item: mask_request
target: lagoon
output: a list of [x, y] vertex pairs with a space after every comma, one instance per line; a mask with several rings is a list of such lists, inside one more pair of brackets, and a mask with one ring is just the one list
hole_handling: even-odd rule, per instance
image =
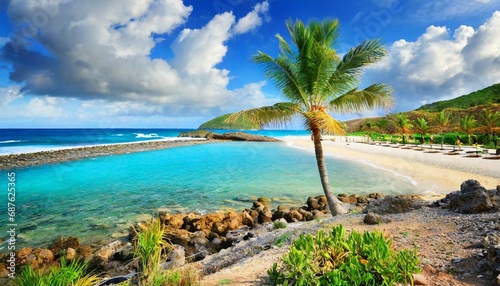
[[[313, 152], [294, 148], [283, 143], [224, 142], [173, 148], [155, 151], [99, 157], [70, 162], [44, 165], [16, 170], [17, 200], [18, 246], [43, 246], [59, 236], [77, 236], [85, 243], [100, 243], [114, 236], [126, 235], [129, 226], [145, 215], [156, 213], [159, 209], [174, 212], [185, 212], [194, 211], [204, 213], [228, 209], [242, 210], [251, 206], [251, 202], [258, 197], [272, 198], [275, 206], [279, 204], [299, 205], [304, 203], [307, 197], [322, 194], [322, 190]], [[376, 192], [387, 194], [413, 194], [417, 191], [414, 182], [397, 174], [365, 164], [329, 157], [327, 162], [333, 193], [364, 194]], [[0, 172], [0, 184], [7, 186], [7, 172]], [[8, 229], [1, 228], [3, 234]]]

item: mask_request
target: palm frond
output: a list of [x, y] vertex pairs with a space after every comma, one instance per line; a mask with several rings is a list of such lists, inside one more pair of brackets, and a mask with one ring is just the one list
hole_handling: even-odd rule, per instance
[[362, 90], [354, 89], [332, 100], [329, 104], [330, 110], [341, 113], [347, 113], [360, 112], [368, 110], [380, 108], [389, 109], [393, 106], [394, 103], [392, 95], [392, 90], [389, 86], [382, 84], [374, 84]]
[[225, 122], [234, 122], [237, 118], [242, 117], [247, 120], [258, 125], [262, 128], [266, 126], [281, 126], [289, 122], [297, 115], [301, 113], [300, 105], [294, 103], [284, 102], [282, 103], [277, 103], [272, 106], [268, 106], [257, 108], [240, 111], [232, 114]]
[[320, 110], [313, 111], [307, 112], [305, 114], [304, 124], [309, 130], [315, 127], [319, 128], [323, 134], [334, 135], [345, 135], [346, 126], [345, 124], [337, 120], [331, 116], [327, 112]]
[[347, 87], [357, 85], [359, 78], [362, 73], [363, 68], [370, 64], [377, 62], [385, 56], [387, 52], [379, 38], [372, 40], [366, 40], [356, 47], [351, 49], [344, 57], [330, 77], [329, 81], [331, 86], [336, 87], [341, 91]]
[[253, 56], [253, 61], [258, 64], [262, 65], [267, 78], [271, 79], [279, 90], [281, 90], [284, 96], [294, 102], [299, 102], [306, 105], [308, 104], [307, 96], [301, 87], [296, 76], [294, 64], [289, 58], [283, 55], [274, 59], [269, 55], [259, 51], [258, 54]]
[[292, 55], [292, 51], [289, 45], [284, 39], [281, 35], [277, 34], [276, 37], [278, 39], [279, 43], [280, 50], [282, 54], [289, 55], [289, 56]]

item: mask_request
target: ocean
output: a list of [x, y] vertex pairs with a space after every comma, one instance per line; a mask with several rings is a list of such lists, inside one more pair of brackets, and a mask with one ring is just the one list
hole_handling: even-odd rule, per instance
[[[309, 150], [296, 149], [284, 143], [223, 142], [180, 147], [162, 150], [90, 158], [77, 161], [23, 168], [0, 172], [0, 185], [5, 191], [1, 203], [6, 206], [9, 173], [15, 173], [16, 181], [15, 221], [17, 225], [17, 246], [43, 247], [59, 236], [77, 236], [85, 243], [100, 243], [126, 235], [131, 224], [161, 210], [172, 212], [188, 212], [193, 211], [204, 213], [230, 209], [240, 210], [251, 207], [252, 201], [259, 197], [271, 198], [275, 206], [282, 204], [298, 206], [305, 203], [307, 197], [322, 194], [314, 153]], [[120, 143], [173, 138], [184, 130], [156, 129], [63, 129], [25, 130], [0, 130], [0, 154], [89, 145]], [[392, 172], [357, 162], [352, 162], [328, 156], [327, 163], [331, 183], [334, 193], [363, 194], [378, 192], [389, 194], [413, 194], [417, 190], [412, 181]], [[265, 130], [250, 132], [274, 137], [307, 135], [307, 131], [279, 131]], [[4, 242], [7, 238], [8, 217], [6, 213], [0, 228]]]

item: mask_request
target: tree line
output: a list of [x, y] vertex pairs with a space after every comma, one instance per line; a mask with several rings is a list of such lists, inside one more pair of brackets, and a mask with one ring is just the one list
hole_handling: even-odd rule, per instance
[[486, 109], [478, 114], [467, 113], [459, 116], [451, 112], [442, 111], [438, 113], [424, 114], [417, 115], [413, 120], [405, 113], [392, 114], [378, 120], [367, 120], [360, 126], [362, 131], [368, 132], [368, 136], [373, 139], [387, 140], [387, 136], [389, 136], [389, 141], [407, 144], [412, 138], [414, 142], [427, 143], [440, 143], [442, 148], [444, 143], [455, 145], [465, 144], [470, 145], [482, 145], [487, 148], [497, 148], [500, 142], [497, 135], [500, 130], [500, 112]]

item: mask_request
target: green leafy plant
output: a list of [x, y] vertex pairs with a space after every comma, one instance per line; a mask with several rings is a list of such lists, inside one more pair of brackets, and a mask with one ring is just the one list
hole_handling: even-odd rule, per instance
[[87, 273], [87, 268], [88, 264], [87, 262], [75, 259], [68, 263], [64, 258], [61, 257], [60, 266], [56, 267], [51, 267], [47, 272], [42, 269], [34, 270], [31, 265], [25, 266], [21, 271], [19, 276], [15, 280], [16, 285], [23, 286], [65, 286], [69, 285], [80, 286], [90, 286], [95, 285], [99, 282], [99, 278], [91, 273]]
[[283, 246], [292, 234], [291, 232], [288, 232], [284, 234], [283, 235], [276, 239], [275, 244], [275, 245], [279, 247]]
[[308, 235], [300, 235], [298, 239], [294, 241], [289, 253], [284, 255], [280, 267], [276, 262], [268, 271], [271, 282], [275, 285], [377, 285], [393, 285], [397, 283], [409, 283], [413, 285], [412, 274], [421, 271], [418, 267], [417, 249], [397, 251], [391, 248], [391, 240], [385, 238], [383, 233], [377, 232], [368, 232], [360, 233], [353, 231], [346, 237], [344, 226], [340, 225], [333, 228], [329, 234], [319, 230], [316, 236]]
[[231, 281], [230, 279], [223, 278], [225, 279], [221, 279], [218, 283], [218, 285], [228, 285], [232, 282]]
[[279, 229], [283, 229], [287, 227], [287, 224], [281, 221], [275, 220], [277, 221], [274, 221], [273, 225], [273, 229], [275, 230]]

